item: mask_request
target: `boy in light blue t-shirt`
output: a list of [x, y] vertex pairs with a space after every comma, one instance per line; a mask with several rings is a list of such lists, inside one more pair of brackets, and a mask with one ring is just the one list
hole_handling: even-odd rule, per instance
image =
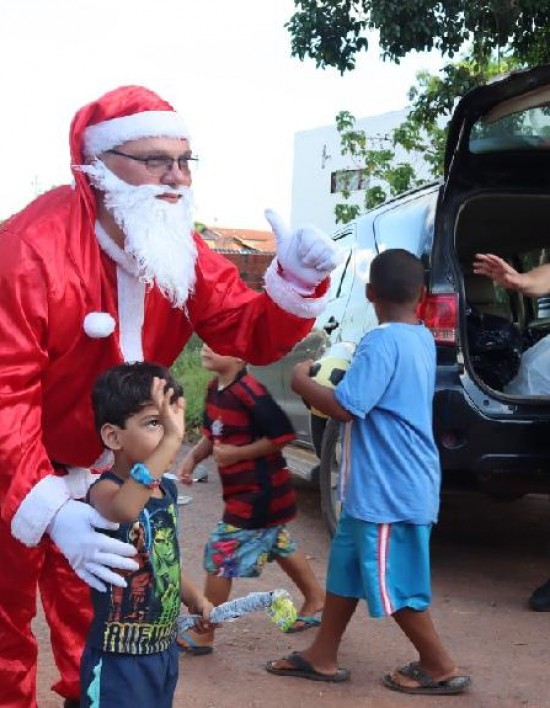
[[341, 474], [342, 512], [331, 547], [327, 577], [327, 595], [320, 628], [310, 648], [267, 664], [269, 673], [337, 683], [349, 679], [349, 671], [338, 668], [337, 654], [341, 639], [360, 599], [366, 599], [371, 617], [392, 616], [417, 650], [420, 658], [384, 677], [383, 684], [390, 689], [409, 694], [444, 695], [464, 692], [471, 680], [460, 672], [435, 631], [429, 609], [431, 597], [429, 541], [432, 524], [437, 521], [440, 481], [440, 465], [432, 430], [432, 409], [436, 364], [435, 344], [431, 333], [417, 320], [416, 307], [424, 292], [422, 264], [418, 258], [403, 249], [388, 249], [373, 259], [366, 293], [377, 314], [379, 326], [364, 336], [345, 377], [334, 391], [318, 384], [309, 377], [311, 362], [298, 363], [293, 372], [292, 389], [312, 406], [333, 418], [344, 422]]

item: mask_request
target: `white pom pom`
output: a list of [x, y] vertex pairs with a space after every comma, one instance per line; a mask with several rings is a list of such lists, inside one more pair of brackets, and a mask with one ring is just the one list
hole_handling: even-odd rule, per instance
[[86, 334], [91, 338], [104, 338], [109, 336], [114, 332], [116, 325], [114, 318], [109, 313], [103, 312], [91, 312], [84, 317], [83, 327]]

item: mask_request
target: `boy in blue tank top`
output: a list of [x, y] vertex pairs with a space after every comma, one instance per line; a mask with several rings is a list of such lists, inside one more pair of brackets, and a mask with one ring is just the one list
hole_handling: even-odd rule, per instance
[[81, 706], [92, 708], [118, 708], [125, 705], [134, 708], [171, 708], [178, 675], [177, 624], [182, 600], [193, 613], [203, 614], [198, 630], [208, 629], [207, 619], [212, 607], [198, 588], [181, 572], [177, 531], [177, 488], [173, 481], [163, 476], [173, 462], [180, 448], [185, 430], [183, 390], [166, 368], [153, 364], [138, 362], [112, 367], [96, 380], [92, 396], [96, 427], [106, 447], [114, 453], [114, 465], [89, 489], [88, 502], [106, 518], [120, 525], [111, 535], [135, 546], [138, 569], [125, 574], [126, 588], [108, 584], [104, 591], [92, 589], [94, 614], [81, 662]]
[[366, 600], [371, 617], [392, 616], [418, 652], [419, 659], [383, 677], [385, 687], [408, 694], [442, 695], [462, 693], [470, 684], [470, 677], [462, 675], [435, 630], [429, 609], [431, 598], [429, 539], [432, 525], [437, 521], [440, 483], [440, 464], [432, 430], [432, 403], [435, 382], [436, 352], [432, 334], [416, 318], [416, 308], [424, 292], [424, 272], [420, 260], [404, 249], [388, 249], [373, 259], [365, 295], [374, 306], [380, 326], [363, 336], [347, 374], [334, 390], [322, 386], [309, 377], [311, 362], [298, 363], [293, 372], [292, 387], [309, 405], [344, 423], [340, 483], [342, 512], [331, 546], [327, 576], [327, 595], [320, 628], [312, 644], [305, 650], [268, 663], [267, 670], [273, 674], [333, 682], [348, 680], [350, 671], [338, 668], [337, 655], [341, 639], [360, 599]]

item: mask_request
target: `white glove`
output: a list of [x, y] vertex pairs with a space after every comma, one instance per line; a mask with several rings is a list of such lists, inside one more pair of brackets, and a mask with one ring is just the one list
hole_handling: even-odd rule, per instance
[[68, 500], [58, 511], [47, 528], [47, 532], [66, 558], [79, 577], [92, 587], [103, 592], [107, 589], [104, 582], [126, 588], [126, 582], [123, 577], [110, 568], [115, 568], [132, 571], [138, 569], [138, 564], [130, 558], [138, 552], [134, 546], [112, 538], [102, 533], [97, 532], [95, 528], [114, 530], [118, 528], [119, 524], [107, 520], [88, 504], [74, 500]]
[[267, 209], [265, 215], [270, 224], [276, 239], [276, 247], [277, 259], [282, 269], [282, 277], [290, 283], [295, 291], [302, 295], [311, 295], [318, 284], [324, 280], [337, 265], [342, 262], [344, 255], [343, 250], [332, 241], [324, 232], [313, 226], [307, 226], [291, 232], [284, 222], [274, 211]]

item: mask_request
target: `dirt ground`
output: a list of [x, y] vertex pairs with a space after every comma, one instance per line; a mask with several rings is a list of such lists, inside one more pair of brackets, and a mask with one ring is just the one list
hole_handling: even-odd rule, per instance
[[[264, 669], [265, 662], [306, 646], [315, 629], [294, 636], [280, 633], [262, 613], [238, 620], [218, 632], [215, 653], [204, 657], [181, 656], [180, 678], [174, 706], [183, 708], [319, 708], [326, 706], [342, 708], [433, 708], [451, 704], [467, 708], [550, 708], [548, 681], [550, 613], [533, 613], [526, 608], [526, 600], [533, 589], [550, 575], [550, 504], [547, 497], [531, 496], [512, 503], [495, 502], [480, 496], [456, 493], [444, 496], [440, 521], [433, 535], [433, 611], [436, 624], [460, 666], [474, 678], [470, 692], [459, 697], [412, 697], [390, 692], [381, 685], [380, 678], [389, 670], [415, 658], [414, 653], [391, 619], [371, 620], [361, 606], [350, 624], [341, 648], [340, 665], [352, 670], [349, 683], [334, 685], [269, 675]], [[202, 584], [202, 547], [205, 539], [219, 518], [221, 506], [220, 487], [216, 474], [210, 471], [209, 482], [181, 490], [193, 496], [192, 503], [181, 507], [183, 563], [193, 577]], [[307, 553], [318, 576], [324, 581], [329, 538], [320, 515], [318, 491], [298, 479], [300, 515], [291, 528], [302, 549]], [[39, 667], [39, 708], [58, 708], [62, 702], [48, 690], [56, 677], [45, 624], [40, 614], [33, 625], [40, 642]], [[236, 581], [233, 596], [280, 587], [287, 589], [300, 601], [292, 585], [274, 563], [257, 579]]]

